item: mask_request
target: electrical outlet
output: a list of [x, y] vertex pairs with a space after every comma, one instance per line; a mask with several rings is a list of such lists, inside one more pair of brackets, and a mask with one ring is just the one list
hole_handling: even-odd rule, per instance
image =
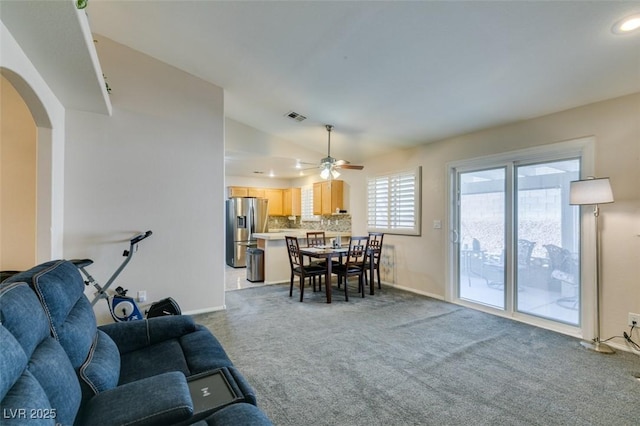
[[138, 290], [137, 295], [138, 302], [146, 302], [147, 298], [147, 294], [146, 291], [139, 291]]
[[[629, 326], [633, 326], [640, 327], [640, 314], [633, 313], [629, 313], [628, 316], [628, 324]], [[635, 321], [635, 325], [634, 323]]]

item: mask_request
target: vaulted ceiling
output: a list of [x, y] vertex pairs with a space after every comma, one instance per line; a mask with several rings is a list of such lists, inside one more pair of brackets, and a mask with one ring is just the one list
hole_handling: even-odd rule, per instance
[[[327, 136], [324, 124], [333, 124], [331, 155], [358, 163], [393, 149], [427, 143], [460, 134], [522, 120], [640, 91], [640, 32], [618, 36], [611, 27], [624, 16], [640, 12], [640, 2], [606, 1], [256, 1], [169, 1], [155, 2], [90, 0], [87, 10], [92, 31], [152, 56], [224, 88], [226, 116], [316, 154], [301, 160], [317, 163], [326, 153]], [[287, 116], [293, 111], [307, 118], [298, 122]], [[243, 161], [233, 162], [238, 174], [242, 173]]]

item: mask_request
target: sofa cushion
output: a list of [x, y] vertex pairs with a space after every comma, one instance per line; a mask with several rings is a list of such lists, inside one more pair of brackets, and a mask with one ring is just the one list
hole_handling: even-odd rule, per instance
[[[9, 391], [18, 380], [25, 370], [27, 365], [28, 359], [23, 349], [14, 337], [4, 326], [0, 325], [0, 342], [2, 342], [2, 353], [0, 357], [0, 370], [3, 374], [0, 374], [0, 400], [3, 400]], [[4, 400], [3, 405], [4, 408]]]
[[98, 331], [92, 306], [84, 294], [85, 286], [79, 271], [73, 263], [61, 260], [44, 263], [12, 277], [8, 281], [19, 280], [27, 281], [39, 299], [47, 320], [51, 333], [60, 343], [81, 380], [83, 401], [98, 393], [117, 386], [120, 370], [120, 355], [117, 347], [107, 334]]
[[50, 423], [73, 424], [80, 405], [80, 388], [76, 374], [62, 346], [49, 334], [49, 324], [44, 311], [35, 294], [27, 284], [14, 282], [0, 285], [0, 340], [2, 347], [0, 354], [0, 393], [4, 415], [9, 412], [10, 421], [20, 421], [16, 416], [33, 414]]
[[[120, 357], [118, 349], [113, 341], [102, 331], [97, 331], [94, 342], [85, 361], [79, 369], [79, 374], [82, 381], [83, 389], [83, 393], [85, 396], [90, 393], [95, 394], [116, 387], [119, 379], [120, 365]], [[89, 388], [85, 390], [85, 386]]]
[[180, 342], [191, 374], [196, 374], [205, 371], [233, 365], [222, 345], [212, 333], [205, 327], [201, 325], [196, 325], [196, 330], [193, 332], [180, 337]]
[[108, 390], [97, 395], [88, 402], [82, 415], [80, 424], [87, 425], [110, 425], [149, 426], [176, 424], [183, 421], [188, 421], [193, 413], [193, 405], [186, 379], [183, 374], [174, 371], [150, 377]]
[[126, 353], [121, 356], [121, 365], [119, 385], [128, 383], [148, 377], [172, 371], [179, 371], [188, 377], [190, 374], [183, 352], [182, 347], [177, 339], [171, 339], [135, 351]]
[[97, 328], [95, 316], [91, 304], [84, 294], [84, 283], [78, 269], [71, 262], [63, 261], [52, 261], [39, 265], [26, 272], [31, 272], [31, 280], [30, 284], [38, 296], [49, 317], [52, 334], [61, 344], [67, 353], [75, 369], [79, 368], [84, 362], [94, 341]]

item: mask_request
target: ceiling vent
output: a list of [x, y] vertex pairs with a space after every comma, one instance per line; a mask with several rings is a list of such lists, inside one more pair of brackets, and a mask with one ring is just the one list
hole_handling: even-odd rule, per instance
[[287, 113], [286, 116], [287, 117], [298, 122], [300, 122], [304, 121], [307, 117], [293, 111], [291, 111]]

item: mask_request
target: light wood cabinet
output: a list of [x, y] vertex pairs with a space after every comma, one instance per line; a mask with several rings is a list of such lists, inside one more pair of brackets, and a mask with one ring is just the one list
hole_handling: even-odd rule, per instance
[[265, 198], [265, 189], [263, 188], [241, 187], [237, 186], [228, 186], [228, 198], [244, 197], [248, 197]]
[[268, 199], [268, 214], [271, 216], [283, 216], [283, 189], [264, 189], [264, 197]]
[[264, 188], [247, 188], [249, 197], [264, 198], [266, 197]]
[[228, 189], [228, 198], [244, 197], [248, 197], [248, 188], [244, 187], [229, 186]]
[[343, 209], [344, 187], [344, 182], [341, 180], [332, 180], [330, 181], [318, 182], [314, 183], [313, 190], [313, 207], [314, 215], [327, 215], [335, 213], [336, 209]]
[[248, 197], [265, 198], [269, 200], [268, 205], [268, 214], [271, 216], [289, 216], [293, 215], [297, 216], [301, 215], [301, 188], [289, 188], [285, 189], [269, 188], [259, 188], [232, 186], [227, 186], [228, 198], [241, 197]]
[[288, 216], [301, 216], [301, 188], [289, 188], [283, 190], [283, 215]]

